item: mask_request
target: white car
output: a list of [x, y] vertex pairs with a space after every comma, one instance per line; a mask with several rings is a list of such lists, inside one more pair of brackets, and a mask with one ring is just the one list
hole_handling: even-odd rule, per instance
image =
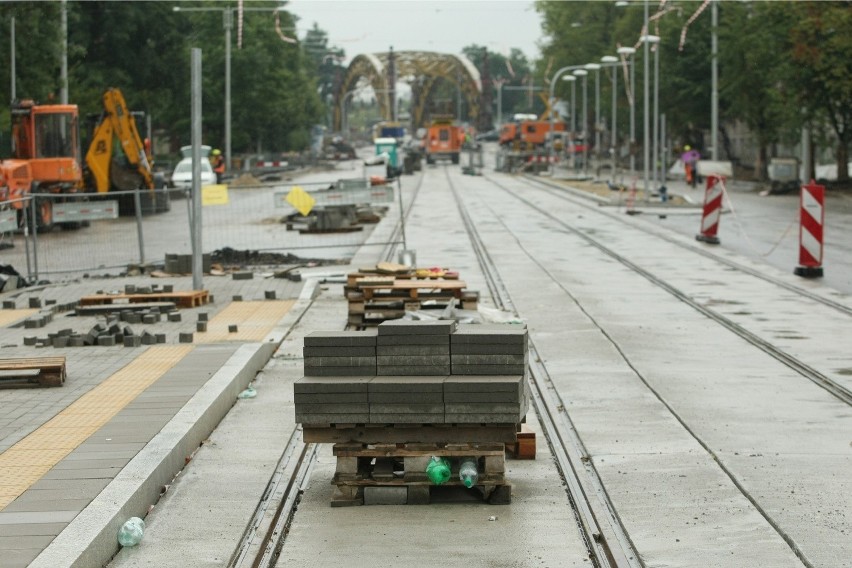
[[[189, 190], [192, 186], [192, 157], [182, 159], [175, 168], [171, 178], [171, 184], [173, 188], [184, 190]], [[201, 186], [212, 185], [217, 184], [216, 175], [209, 161], [205, 158], [201, 158]]]

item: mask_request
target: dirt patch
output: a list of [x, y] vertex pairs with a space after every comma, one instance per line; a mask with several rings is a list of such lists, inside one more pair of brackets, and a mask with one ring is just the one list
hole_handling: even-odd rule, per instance
[[[567, 180], [557, 180], [553, 181], [567, 187], [587, 193], [592, 194], [607, 200], [611, 203], [626, 203], [630, 197], [630, 188], [625, 186], [620, 186], [613, 188], [604, 182], [598, 182]], [[669, 206], [690, 205], [682, 196], [676, 195], [670, 195], [667, 203]], [[634, 201], [640, 202], [645, 200], [645, 193], [643, 189], [637, 188], [635, 192]], [[655, 193], [651, 193], [650, 199], [654, 201], [659, 201], [659, 195]]]
[[252, 175], [247, 173], [241, 175], [235, 179], [230, 181], [228, 185], [235, 187], [246, 186], [250, 186], [261, 185], [262, 182]]
[[278, 253], [265, 251], [237, 250], [226, 247], [211, 253], [211, 262], [220, 264], [224, 266], [260, 266], [283, 265], [318, 266], [347, 264], [349, 260], [339, 259], [328, 259], [306, 258], [289, 253]]

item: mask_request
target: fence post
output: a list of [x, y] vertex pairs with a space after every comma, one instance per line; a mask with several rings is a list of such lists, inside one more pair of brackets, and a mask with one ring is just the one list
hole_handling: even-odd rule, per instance
[[38, 281], [38, 240], [37, 233], [38, 235], [37, 220], [37, 205], [36, 203], [37, 199], [34, 195], [30, 202], [30, 214], [33, 242], [33, 274], [31, 277], [35, 283]]
[[144, 249], [144, 243], [142, 223], [142, 213], [140, 193], [140, 189], [137, 187], [134, 191], [134, 205], [137, 229], [137, 237], [138, 239], [140, 266], [144, 266], [145, 262]]

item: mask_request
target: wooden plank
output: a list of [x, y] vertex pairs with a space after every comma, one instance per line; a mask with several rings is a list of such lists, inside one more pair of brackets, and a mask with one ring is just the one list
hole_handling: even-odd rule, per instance
[[41, 386], [45, 387], [62, 386], [66, 378], [65, 357], [47, 357], [39, 358], [0, 359], [0, 388], [15, 388]]
[[362, 443], [409, 443], [413, 442], [434, 443], [513, 443], [517, 441], [517, 425], [512, 425], [440, 427], [425, 425], [410, 425], [406, 428], [398, 428], [381, 425], [359, 425], [346, 428], [335, 428], [324, 425], [303, 424], [303, 438], [306, 443], [340, 443], [348, 441]]
[[98, 294], [81, 297], [78, 303], [82, 306], [113, 304], [129, 304], [151, 302], [151, 301], [160, 302], [172, 301], [177, 305], [181, 307], [194, 307], [209, 303], [209, 292], [206, 290], [198, 290], [196, 291], [162, 292], [153, 292], [149, 294]]

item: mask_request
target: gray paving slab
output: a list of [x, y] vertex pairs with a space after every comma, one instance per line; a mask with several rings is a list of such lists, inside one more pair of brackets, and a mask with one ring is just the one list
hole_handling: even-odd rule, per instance
[[444, 412], [439, 412], [431, 413], [425, 412], [421, 413], [405, 412], [398, 413], [384, 412], [371, 413], [369, 416], [369, 422], [375, 424], [390, 424], [394, 423], [407, 424], [423, 424], [440, 423], [444, 422]]
[[303, 352], [304, 358], [313, 357], [375, 357], [377, 353], [374, 345], [368, 346], [305, 346]]
[[313, 331], [304, 336], [304, 343], [305, 347], [311, 346], [322, 347], [351, 346], [376, 346], [376, 331], [372, 329], [363, 331]]
[[487, 402], [483, 403], [467, 402], [446, 402], [444, 411], [448, 414], [459, 414], [468, 413], [472, 414], [503, 413], [512, 413], [517, 416], [522, 417], [526, 410], [525, 406], [518, 402], [513, 403], [499, 402]]
[[443, 415], [444, 411], [444, 403], [404, 402], [394, 403], [372, 402], [368, 405], [371, 416], [375, 414], [401, 414], [405, 413], [418, 414], [430, 413]]
[[481, 354], [485, 355], [494, 354], [519, 355], [523, 355], [527, 353], [527, 347], [523, 344], [501, 343], [457, 343], [453, 342], [451, 349], [451, 355], [466, 355]]
[[412, 391], [406, 391], [402, 392], [371, 392], [369, 395], [369, 401], [372, 403], [401, 403], [410, 402], [431, 403], [443, 403], [444, 399], [444, 395], [441, 391], [434, 392]]
[[295, 403], [295, 407], [297, 415], [332, 414], [346, 414], [365, 413], [369, 412], [369, 405], [366, 401], [362, 403]]
[[452, 335], [451, 342], [454, 344], [482, 343], [487, 344], [500, 344], [504, 343], [517, 345], [520, 344], [526, 345], [528, 336], [528, 332], [525, 328], [515, 324], [483, 324], [469, 325], [461, 324]]
[[444, 355], [381, 355], [377, 356], [377, 366], [382, 367], [417, 366], [446, 366], [450, 364], [450, 355], [448, 353]]
[[445, 412], [445, 423], [473, 424], [514, 423], [520, 422], [524, 415], [516, 412], [512, 413], [455, 413]]
[[498, 374], [513, 375], [523, 374], [526, 370], [526, 366], [521, 364], [499, 364], [495, 365], [483, 364], [458, 364], [454, 363], [452, 366], [452, 374], [457, 375], [494, 375]]
[[296, 423], [311, 424], [326, 424], [349, 423], [363, 423], [371, 421], [369, 412], [353, 413], [302, 413], [297, 410], [294, 414]]
[[414, 346], [445, 345], [450, 345], [450, 334], [445, 335], [380, 335], [376, 338], [377, 346], [401, 346], [405, 345]]
[[293, 387], [294, 393], [299, 394], [332, 393], [367, 393], [369, 383], [375, 374], [361, 377], [340, 375], [330, 376], [304, 376], [299, 378], [294, 382]]
[[511, 392], [520, 395], [525, 387], [525, 380], [522, 374], [516, 374], [512, 375], [453, 375], [448, 377], [444, 382], [444, 390], [446, 393], [453, 392]]
[[306, 376], [314, 377], [333, 376], [333, 377], [342, 376], [354, 377], [359, 376], [364, 376], [368, 377], [376, 375], [377, 370], [375, 366], [360, 365], [358, 366], [304, 366], [304, 372]]
[[513, 365], [511, 366], [524, 365], [528, 362], [525, 354], [504, 354], [496, 353], [486, 354], [482, 353], [478, 354], [462, 354], [452, 353], [452, 366], [474, 366], [483, 365], [487, 366], [504, 365]]
[[472, 392], [464, 392], [449, 391], [443, 393], [443, 398], [446, 403], [507, 403], [518, 402], [522, 397], [520, 392], [505, 391], [487, 392], [480, 391]]
[[0, 536], [6, 537], [27, 536], [36, 536], [40, 535], [47, 536], [55, 536], [65, 528], [66, 523], [41, 523], [13, 524], [4, 524], [0, 523]]
[[368, 389], [371, 396], [369, 400], [373, 400], [372, 394], [377, 393], [410, 393], [414, 392], [423, 393], [441, 393], [443, 390], [443, 385], [447, 378], [447, 375], [436, 375], [432, 376], [414, 375], [406, 375], [402, 376], [394, 375], [376, 376], [369, 382]]
[[442, 376], [450, 374], [450, 364], [445, 365], [386, 365], [378, 366], [376, 370], [377, 374], [385, 376], [392, 375], [433, 375]]
[[376, 364], [376, 357], [374, 356], [321, 356], [317, 357], [309, 356], [304, 357], [304, 364], [305, 368], [325, 367], [345, 368], [346, 367], [374, 367]]
[[379, 336], [390, 335], [449, 335], [456, 329], [457, 323], [452, 320], [447, 320], [431, 322], [414, 321], [398, 319], [385, 321], [379, 324], [377, 328]]
[[376, 355], [380, 357], [385, 356], [429, 356], [450, 355], [449, 345], [377, 345]]
[[368, 395], [365, 391], [360, 393], [294, 393], [294, 404], [339, 403], [347, 403], [368, 402]]

